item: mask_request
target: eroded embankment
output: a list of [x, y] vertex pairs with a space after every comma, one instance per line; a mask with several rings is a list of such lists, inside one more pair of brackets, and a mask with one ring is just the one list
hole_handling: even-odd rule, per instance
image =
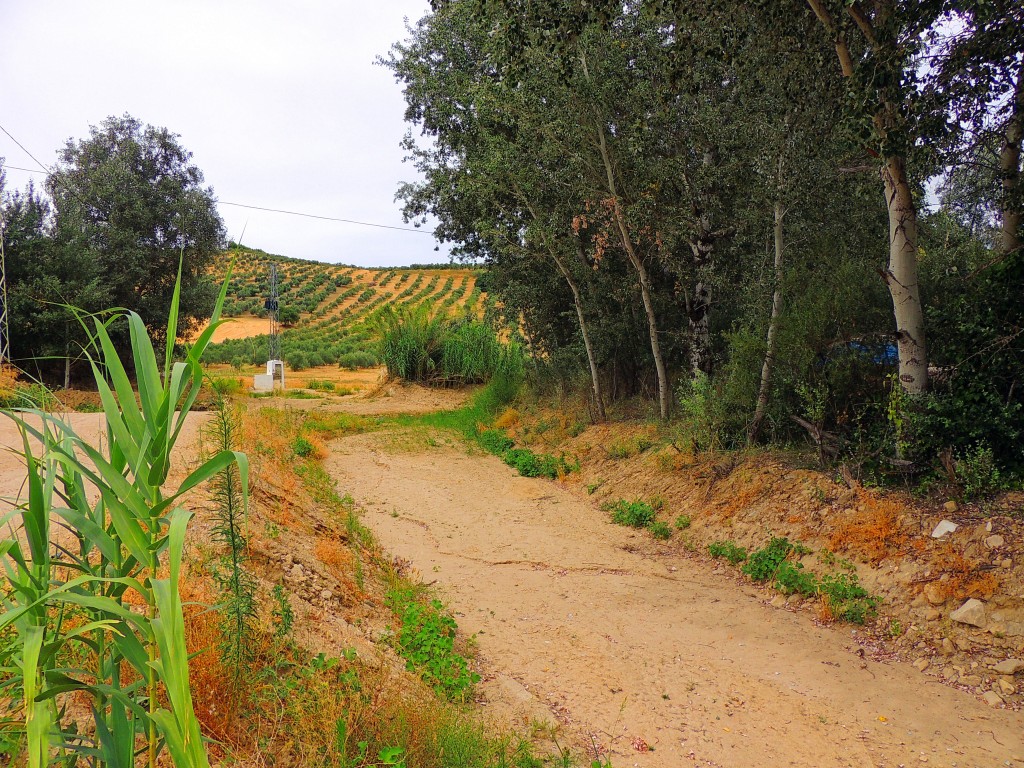
[[388, 551], [411, 562], [444, 595], [465, 633], [476, 634], [485, 681], [480, 688], [482, 703], [504, 718], [561, 722], [580, 747], [592, 742], [608, 750], [614, 765], [664, 766], [699, 765], [886, 766], [927, 762], [935, 765], [994, 766], [1022, 759], [1021, 731], [1016, 713], [988, 707], [969, 694], [936, 683], [906, 664], [863, 658], [855, 627], [816, 625], [811, 614], [773, 610], [760, 590], [738, 584], [733, 572], [609, 523], [593, 501], [554, 482], [521, 478], [494, 457], [467, 454], [465, 447], [440, 440], [410, 441], [376, 433], [346, 437], [334, 443], [326, 467], [365, 509], [364, 518]]

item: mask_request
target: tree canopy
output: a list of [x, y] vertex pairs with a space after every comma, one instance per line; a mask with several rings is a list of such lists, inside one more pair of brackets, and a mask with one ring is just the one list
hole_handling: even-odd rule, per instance
[[[971, 362], [969, 325], [962, 302], [1003, 306], [982, 323], [1001, 371], [1010, 369], [1021, 348], [1019, 321], [1005, 302], [1021, 288], [1012, 266], [1020, 262], [1019, 113], [1021, 50], [1017, 6], [993, 1], [969, 10], [932, 0], [883, 0], [868, 4], [814, 0], [788, 3], [554, 2], [444, 0], [384, 59], [405, 91], [408, 121], [420, 130], [403, 144], [424, 180], [399, 189], [408, 218], [436, 215], [438, 238], [455, 244], [455, 255], [488, 263], [487, 285], [552, 376], [567, 379], [587, 371], [593, 413], [600, 417], [606, 399], [641, 391], [655, 396], [663, 419], [673, 403], [683, 411], [700, 410], [728, 442], [809, 429], [870, 441], [898, 460], [933, 458], [942, 441], [965, 452], [981, 440], [1008, 454], [1011, 436], [1022, 432], [1021, 384], [1012, 374], [988, 379]], [[987, 427], [941, 438], [934, 427], [964, 405], [964, 391], [987, 390], [986, 407], [1005, 404]], [[958, 214], [942, 219], [932, 210], [925, 184], [938, 177], [957, 190]], [[965, 230], [964, 211], [986, 205], [1001, 238]], [[989, 172], [976, 173], [972, 123], [988, 131]], [[993, 271], [987, 246], [1001, 248], [1007, 263]], [[957, 69], [968, 61], [975, 75]]]
[[131, 308], [153, 329], [159, 329], [169, 307], [180, 262], [182, 328], [186, 331], [208, 316], [216, 294], [208, 276], [209, 259], [224, 246], [224, 226], [216, 210], [214, 195], [176, 134], [127, 116], [109, 118], [90, 129], [89, 138], [68, 140], [45, 183], [48, 199], [33, 187], [3, 196], [8, 283], [11, 300], [12, 357], [26, 366], [31, 359], [40, 371], [54, 368], [39, 358], [76, 358], [82, 337], [67, 304], [93, 312], [112, 306]]

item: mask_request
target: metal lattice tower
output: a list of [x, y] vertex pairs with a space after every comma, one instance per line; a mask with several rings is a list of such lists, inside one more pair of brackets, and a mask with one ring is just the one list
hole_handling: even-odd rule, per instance
[[0, 366], [10, 364], [8, 308], [8, 303], [4, 246], [5, 229], [3, 221], [0, 219]]
[[277, 361], [281, 359], [281, 354], [279, 328], [279, 301], [276, 264], [270, 263], [270, 293], [264, 304], [270, 320], [269, 341], [269, 361]]

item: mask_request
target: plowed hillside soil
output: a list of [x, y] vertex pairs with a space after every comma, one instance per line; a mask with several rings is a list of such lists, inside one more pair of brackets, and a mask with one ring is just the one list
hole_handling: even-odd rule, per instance
[[471, 453], [457, 441], [403, 439], [401, 435], [374, 433], [347, 437], [334, 443], [327, 465], [342, 487], [365, 506], [364, 519], [390, 553], [408, 561], [441, 592], [465, 632], [476, 637], [483, 680], [480, 702], [503, 719], [519, 723], [558, 722], [578, 749], [597, 750], [617, 766], [664, 768], [691, 765], [737, 768], [772, 765], [818, 767], [931, 765], [984, 768], [1024, 763], [1024, 744], [1019, 713], [991, 708], [965, 692], [941, 685], [899, 661], [880, 661], [863, 652], [851, 625], [820, 626], [808, 615], [771, 607], [764, 593], [736, 580], [734, 571], [660, 545], [645, 534], [612, 525], [592, 500], [553, 481], [522, 478], [494, 457]]

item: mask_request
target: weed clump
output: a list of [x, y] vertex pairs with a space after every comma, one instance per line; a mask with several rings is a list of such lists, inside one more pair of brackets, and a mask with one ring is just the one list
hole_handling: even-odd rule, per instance
[[708, 547], [710, 555], [715, 558], [724, 558], [729, 561], [732, 565], [737, 565], [747, 559], [747, 554], [746, 550], [731, 542], [725, 541], [717, 541], [711, 543]]
[[465, 700], [472, 688], [480, 679], [479, 675], [469, 670], [467, 659], [455, 650], [457, 627], [455, 620], [445, 613], [443, 604], [437, 600], [432, 600], [428, 603], [417, 601], [412, 590], [395, 590], [387, 596], [388, 604], [400, 618], [401, 627], [397, 636], [396, 649], [407, 661], [407, 668], [411, 671], [416, 671], [429, 686], [450, 700]]
[[809, 553], [807, 547], [784, 538], [773, 538], [763, 547], [748, 555], [745, 550], [730, 542], [715, 542], [708, 546], [711, 556], [724, 558], [734, 565], [744, 562], [741, 571], [755, 582], [769, 583], [780, 592], [787, 595], [797, 594], [806, 597], [820, 599], [822, 617], [827, 620], [839, 620], [862, 625], [877, 614], [879, 599], [870, 595], [860, 584], [855, 573], [840, 572], [819, 577], [791, 557]]
[[605, 505], [605, 509], [611, 512], [612, 523], [637, 528], [644, 528], [649, 526], [654, 522], [656, 513], [652, 505], [641, 500], [629, 501], [621, 500]]

